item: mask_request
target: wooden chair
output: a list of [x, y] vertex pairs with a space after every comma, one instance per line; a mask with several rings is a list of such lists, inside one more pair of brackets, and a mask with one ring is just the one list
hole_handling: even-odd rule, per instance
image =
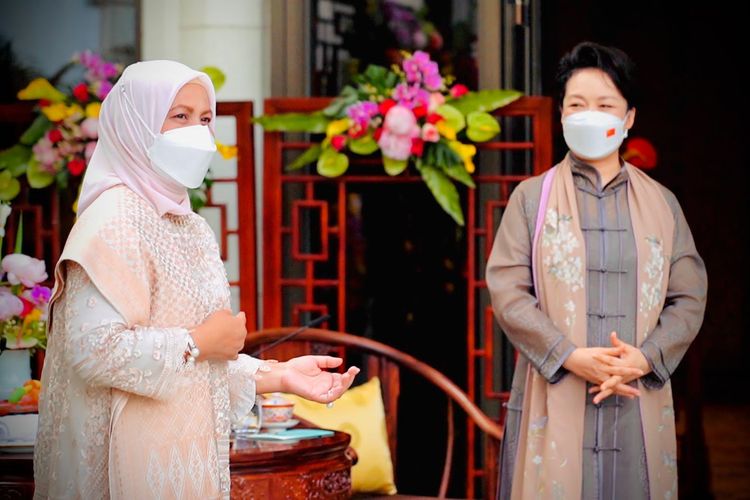
[[[303, 354], [333, 354], [346, 358], [346, 351], [363, 355], [363, 370], [368, 378], [378, 377], [381, 383], [390, 451], [395, 463], [397, 447], [397, 426], [400, 368], [405, 368], [420, 376], [443, 392], [447, 399], [447, 437], [444, 467], [437, 498], [445, 498], [452, 469], [454, 434], [454, 405], [458, 404], [472, 421], [487, 435], [485, 450], [484, 486], [485, 498], [495, 498], [497, 486], [498, 458], [503, 431], [502, 426], [491, 419], [469, 399], [466, 393], [439, 371], [409, 355], [382, 343], [367, 338], [345, 333], [319, 329], [307, 329], [289, 340], [264, 352], [262, 357], [283, 360]], [[252, 353], [265, 344], [269, 344], [293, 332], [296, 328], [273, 328], [249, 333], [246, 339], [244, 352]]]

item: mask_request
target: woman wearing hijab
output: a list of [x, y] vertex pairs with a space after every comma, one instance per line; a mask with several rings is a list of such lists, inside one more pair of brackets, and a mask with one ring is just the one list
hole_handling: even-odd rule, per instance
[[621, 50], [583, 42], [562, 58], [557, 76], [564, 136], [570, 151], [562, 162], [544, 174], [521, 183], [512, 194], [495, 239], [485, 274], [496, 318], [519, 353], [509, 401], [501, 461], [501, 498], [578, 498], [668, 499], [677, 497], [676, 443], [670, 378], [699, 329], [704, 315], [707, 285], [705, 267], [696, 249], [687, 223], [674, 194], [619, 157], [618, 149], [634, 122], [636, 105], [632, 62]]
[[340, 365], [341, 359], [308, 355], [282, 363], [265, 363], [239, 353], [246, 335], [244, 312], [233, 316], [229, 309], [229, 287], [214, 236], [204, 219], [190, 210], [187, 188], [200, 186], [214, 151], [215, 94], [208, 76], [173, 61], [150, 61], [130, 65], [101, 106], [98, 143], [85, 177], [79, 202], [78, 218], [55, 270], [56, 286], [50, 306], [49, 344], [42, 379], [39, 426], [34, 461], [36, 498], [229, 498], [229, 421], [247, 416], [258, 393], [285, 390], [326, 404], [340, 396], [350, 385], [359, 369], [351, 368], [342, 375], [324, 371]]

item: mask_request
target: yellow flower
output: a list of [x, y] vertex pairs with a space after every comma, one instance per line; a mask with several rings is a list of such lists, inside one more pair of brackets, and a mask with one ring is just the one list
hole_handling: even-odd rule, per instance
[[349, 129], [351, 125], [351, 120], [348, 118], [342, 118], [342, 119], [331, 121], [328, 125], [326, 130], [326, 134], [328, 138], [341, 134]]
[[475, 170], [475, 165], [473, 162], [473, 158], [476, 153], [476, 146], [469, 144], [464, 144], [458, 141], [449, 141], [449, 147], [458, 154], [463, 162], [466, 169], [468, 173], [473, 173]]
[[17, 97], [21, 100], [32, 100], [45, 99], [52, 102], [59, 102], [65, 100], [65, 94], [64, 94], [55, 88], [44, 78], [38, 78], [31, 81], [27, 87], [18, 92]]
[[85, 111], [87, 118], [98, 118], [100, 113], [101, 103], [97, 102], [92, 102], [87, 105]]
[[77, 103], [70, 106], [67, 106], [63, 103], [56, 103], [42, 108], [41, 111], [51, 122], [58, 122], [70, 117], [78, 115], [83, 117], [84, 111]]
[[232, 159], [237, 157], [238, 151], [238, 147], [235, 145], [232, 146], [226, 145], [217, 140], [215, 140], [218, 152], [219, 152], [223, 159], [228, 160]]
[[35, 308], [25, 317], [23, 322], [22, 331], [27, 331], [31, 324], [36, 322], [41, 319], [42, 314], [41, 309]]
[[62, 120], [67, 117], [67, 111], [68, 107], [62, 103], [57, 103], [41, 108], [42, 113], [52, 122], [58, 122]]
[[447, 123], [447, 120], [440, 120], [436, 125], [438, 131], [442, 136], [451, 141], [456, 141], [456, 130]]

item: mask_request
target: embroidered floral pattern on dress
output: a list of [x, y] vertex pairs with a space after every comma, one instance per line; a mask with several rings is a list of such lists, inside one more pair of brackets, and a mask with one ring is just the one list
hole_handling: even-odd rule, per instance
[[574, 250], [581, 245], [572, 231], [572, 217], [568, 215], [559, 215], [555, 209], [549, 209], [546, 214], [542, 236], [542, 246], [551, 247], [551, 251], [544, 259], [543, 264], [551, 275], [570, 287], [571, 291], [574, 292], [583, 287], [583, 264], [580, 257], [574, 255]]
[[641, 298], [639, 302], [639, 309], [641, 313], [649, 313], [661, 304], [662, 300], [662, 296], [661, 292], [666, 260], [664, 255], [663, 248], [661, 241], [654, 237], [646, 237], [650, 251], [650, 257], [644, 268], [646, 274], [649, 278], [641, 284]]

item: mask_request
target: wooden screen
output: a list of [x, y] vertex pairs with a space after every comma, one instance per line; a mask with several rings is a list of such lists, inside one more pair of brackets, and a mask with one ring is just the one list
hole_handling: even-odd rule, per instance
[[[347, 329], [347, 193], [354, 184], [422, 183], [422, 179], [411, 170], [394, 178], [386, 175], [378, 159], [352, 158], [352, 165], [359, 165], [340, 177], [331, 180], [315, 173], [314, 168], [291, 172], [284, 170], [293, 157], [311, 145], [311, 141], [289, 134], [266, 132], [264, 143], [264, 191], [263, 328], [303, 324], [306, 319], [322, 314], [331, 314], [332, 318], [324, 327], [356, 334], [364, 333]], [[485, 411], [501, 420], [503, 416], [501, 404], [507, 400], [514, 355], [493, 318], [484, 280], [484, 267], [497, 226], [512, 189], [520, 182], [549, 168], [552, 163], [551, 125], [552, 100], [544, 97], [526, 97], [496, 112], [504, 130], [497, 140], [480, 145], [477, 158], [476, 189], [468, 191], [465, 204], [467, 257], [465, 273], [467, 289], [467, 392]], [[320, 98], [266, 100], [264, 113], [309, 112], [323, 108], [331, 100]], [[482, 476], [481, 457], [473, 425], [468, 425], [467, 496], [474, 497], [475, 488]]]

